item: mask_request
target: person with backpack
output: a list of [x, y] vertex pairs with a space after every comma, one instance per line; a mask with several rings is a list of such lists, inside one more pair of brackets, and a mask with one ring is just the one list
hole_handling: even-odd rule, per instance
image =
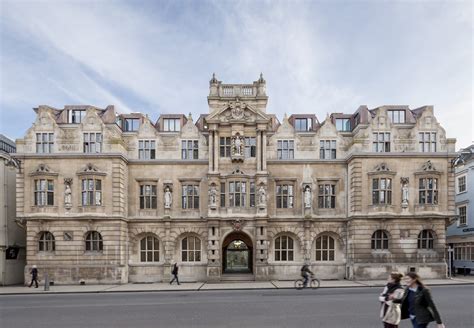
[[32, 277], [31, 283], [30, 283], [29, 287], [32, 287], [34, 281], [35, 283], [35, 288], [38, 288], [38, 270], [36, 265], [33, 265], [31, 270], [30, 273]]
[[308, 265], [306, 264], [304, 264], [301, 269], [301, 275], [304, 279], [303, 283], [304, 287], [307, 287], [308, 282], [309, 278], [309, 275], [314, 275], [314, 273], [310, 270]]
[[172, 272], [171, 272], [173, 276], [173, 278], [170, 282], [170, 286], [176, 279], [177, 284], [180, 285], [178, 278], [178, 265], [176, 262], [173, 266]]

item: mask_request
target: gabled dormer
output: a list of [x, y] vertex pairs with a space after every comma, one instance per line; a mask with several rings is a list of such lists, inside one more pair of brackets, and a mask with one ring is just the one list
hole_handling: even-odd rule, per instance
[[156, 128], [161, 132], [179, 133], [187, 122], [185, 115], [181, 114], [164, 114], [159, 117], [159, 118], [155, 125]]

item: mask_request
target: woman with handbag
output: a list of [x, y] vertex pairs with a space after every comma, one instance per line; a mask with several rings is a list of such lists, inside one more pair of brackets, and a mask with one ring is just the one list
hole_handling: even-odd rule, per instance
[[437, 309], [433, 301], [429, 290], [421, 281], [419, 276], [414, 272], [410, 272], [405, 275], [405, 280], [407, 287], [405, 294], [402, 301], [402, 319], [410, 318], [413, 326], [413, 328], [424, 328], [428, 327], [429, 323], [433, 321], [437, 322], [437, 328], [445, 328], [445, 325], [443, 324]]
[[382, 303], [380, 316], [384, 325], [384, 328], [397, 328], [399, 323], [401, 319], [401, 315], [400, 304], [404, 294], [404, 289], [401, 287], [400, 282], [403, 274], [397, 272], [393, 272], [388, 276], [388, 281], [382, 292], [379, 297], [379, 301]]

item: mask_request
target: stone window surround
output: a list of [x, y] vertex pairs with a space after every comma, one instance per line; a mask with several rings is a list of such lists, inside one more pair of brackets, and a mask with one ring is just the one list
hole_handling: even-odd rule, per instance
[[[372, 233], [371, 238], [371, 249], [373, 253], [390, 253], [391, 245], [391, 237], [389, 231], [385, 229], [377, 229]], [[377, 248], [377, 241], [378, 241], [382, 244], [381, 248]], [[377, 232], [381, 232], [383, 234], [380, 236], [376, 236]], [[384, 247], [384, 243], [386, 240], [386, 246], [388, 247]], [[375, 248], [374, 246], [373, 248], [374, 244], [375, 242]]]
[[[79, 206], [82, 208], [102, 208], [105, 202], [104, 199], [104, 186], [105, 178], [107, 174], [93, 169], [97, 169], [93, 166], [89, 164], [88, 165], [85, 170], [80, 171], [76, 174], [79, 179], [79, 183], [77, 183], [77, 194], [80, 195], [79, 202]], [[82, 195], [83, 190], [82, 189], [82, 184], [84, 179], [88, 179], [99, 180], [101, 181], [101, 205], [92, 204], [94, 205], [84, 205]], [[94, 198], [95, 196], [95, 188], [94, 190]]]
[[[297, 188], [297, 178], [283, 177], [281, 178], [274, 178], [274, 193], [275, 209], [278, 211], [291, 211], [295, 210], [297, 201], [297, 193], [298, 195]], [[293, 207], [283, 208], [279, 208], [277, 205], [277, 186], [279, 185], [292, 185], [293, 187]], [[267, 200], [269, 199], [267, 195]]]
[[[32, 181], [33, 197], [32, 208], [57, 208], [58, 203], [56, 198], [58, 194], [57, 190], [58, 182], [58, 178], [59, 174], [55, 172], [50, 171], [49, 167], [41, 163], [36, 171], [30, 173], [29, 176], [33, 178], [29, 181]], [[35, 205], [35, 200], [36, 180], [53, 180], [53, 205]]]
[[[157, 211], [157, 210], [161, 205], [160, 198], [160, 194], [158, 186], [159, 179], [149, 178], [136, 178], [135, 181], [136, 181], [137, 195], [138, 201], [136, 207], [137, 212], [144, 211]], [[156, 187], [156, 199], [157, 207], [155, 208], [147, 208], [141, 209], [140, 206], [140, 186], [142, 186], [143, 185], [151, 185]]]
[[[187, 212], [192, 211], [198, 211], [200, 210], [201, 198], [201, 179], [199, 178], [180, 178], [178, 180], [180, 184], [180, 189], [179, 187], [180, 192], [179, 199], [179, 208], [183, 211]], [[195, 185], [198, 187], [199, 191], [198, 190], [199, 203], [197, 208], [189, 208], [189, 205], [185, 208], [181, 207], [183, 206], [182, 200], [183, 202], [182, 187], [185, 185]], [[194, 203], [194, 198], [193, 201]]]
[[[97, 230], [88, 230], [84, 235], [83, 239], [84, 241], [84, 253], [87, 254], [103, 254], [103, 249], [104, 249], [103, 245], [104, 241], [101, 233]], [[93, 249], [96, 248], [98, 249]]]
[[[55, 137], [55, 133], [53, 132], [55, 131], [51, 132], [47, 131], [49, 132], [36, 132], [35, 135], [35, 153], [40, 154], [54, 153]], [[45, 153], [45, 145], [47, 145], [47, 150]], [[43, 137], [46, 136], [46, 139]], [[41, 151], [38, 150], [41, 149]]]
[[[224, 195], [225, 197], [225, 206], [220, 208], [231, 207], [229, 201], [229, 182], [239, 181], [246, 182], [246, 206], [232, 207], [234, 209], [242, 208], [243, 209], [255, 208], [256, 204], [254, 206], [250, 206], [250, 184], [255, 182], [255, 198], [257, 193], [258, 187], [256, 183], [256, 179], [250, 175], [244, 174], [237, 174], [233, 173], [235, 174], [230, 174], [226, 176], [221, 176], [220, 181], [220, 187], [223, 182], [225, 185], [225, 196], [220, 189], [220, 196]], [[255, 203], [257, 202], [255, 199]], [[220, 200], [219, 203], [220, 205]]]
[[[390, 131], [373, 131], [372, 134], [372, 151], [378, 153], [382, 153], [391, 152], [391, 142], [392, 138], [391, 133]], [[383, 135], [382, 139], [381, 141], [379, 135]]]
[[[183, 263], [201, 263], [204, 261], [203, 256], [205, 252], [203, 250], [203, 242], [200, 236], [197, 235], [192, 233], [190, 233], [183, 236], [179, 239], [179, 257]], [[188, 238], [195, 238], [194, 241], [194, 247], [197, 239], [199, 242], [199, 249], [194, 248], [192, 251], [189, 247], [189, 243], [190, 239]], [[183, 248], [182, 249], [183, 242], [186, 238], [187, 240], [187, 248], [184, 252], [186, 252], [187, 256], [187, 260], [183, 260]], [[199, 254], [199, 260], [195, 260], [191, 261], [189, 260], [189, 256], [190, 252], [193, 252], [193, 256], [194, 258], [196, 254]]]
[[[314, 201], [314, 198], [319, 196], [318, 191], [319, 193], [319, 185], [322, 184], [330, 184], [334, 185], [335, 193], [335, 208], [322, 208], [316, 207], [316, 211], [319, 213], [332, 213], [336, 210], [338, 209], [338, 201], [337, 192], [341, 178], [337, 177], [319, 177], [315, 179], [315, 181], [316, 189], [312, 188], [312, 197]], [[304, 193], [304, 188], [302, 192]]]
[[[55, 240], [56, 242], [56, 240], [53, 233], [48, 230], [41, 230], [37, 235], [37, 246], [38, 244], [37, 252], [41, 254], [54, 254], [56, 250]], [[49, 246], [47, 247], [52, 249], [44, 250], [45, 246]], [[40, 246], [43, 242], [43, 246], [44, 244], [42, 251]]]
[[[328, 233], [321, 233], [315, 238], [314, 242], [314, 246], [315, 262], [319, 263], [322, 262], [333, 262], [337, 261], [337, 251], [338, 247], [337, 246], [338, 240], [330, 234]], [[324, 237], [328, 237], [327, 242], [328, 244], [326, 248], [322, 248]], [[326, 253], [327, 257], [326, 261], [323, 258], [323, 254]], [[321, 248], [320, 246], [319, 248], [318, 241], [321, 237]], [[334, 247], [332, 248], [330, 247], [331, 241], [332, 240]], [[333, 252], [333, 259], [329, 259], [331, 258], [331, 252]], [[318, 259], [318, 252], [320, 252], [320, 259]]]
[[[137, 142], [138, 145], [137, 150], [138, 151], [137, 158], [140, 160], [149, 160], [156, 159], [156, 147], [157, 143], [155, 139], [151, 139], [140, 138]], [[142, 156], [140, 155], [143, 154]]]
[[[164, 256], [162, 256], [162, 243], [160, 239], [154, 234], [150, 233], [148, 233], [144, 235], [138, 240], [138, 263], [143, 264], [162, 264]], [[153, 243], [152, 250], [148, 249], [147, 239], [152, 238]], [[152, 260], [148, 260], [148, 253], [152, 252]], [[155, 258], [155, 252], [158, 252], [158, 261], [154, 260]], [[145, 241], [145, 249], [142, 248], [142, 243], [144, 239]], [[145, 257], [146, 257], [145, 261], [142, 260], [142, 254], [145, 253]], [[159, 248], [155, 248], [155, 242], [157, 243], [158, 247]]]
[[[393, 202], [394, 197], [393, 196], [395, 176], [397, 175], [397, 173], [393, 171], [389, 170], [384, 171], [380, 170], [382, 171], [372, 171], [367, 173], [368, 177], [369, 177], [369, 181], [368, 181], [370, 188], [368, 188], [369, 192], [369, 199], [371, 200], [369, 205], [368, 206], [368, 207], [373, 209], [386, 208], [384, 209], [392, 208], [394, 207]], [[383, 179], [383, 178], [387, 179], [391, 179], [391, 203], [389, 204], [385, 203], [381, 203], [373, 204], [373, 199], [372, 195], [373, 191], [373, 179]]]
[[[417, 251], [426, 252], [431, 252], [435, 250], [435, 248], [437, 240], [435, 232], [431, 229], [421, 229], [417, 235]], [[423, 247], [423, 242], [427, 243], [427, 247]], [[426, 234], [422, 233], [426, 231], [427, 232]], [[430, 243], [431, 245], [433, 247], [430, 247]]]
[[[297, 241], [290, 234], [286, 233], [281, 233], [273, 238], [273, 261], [280, 263], [289, 262], [295, 262], [296, 253], [297, 251], [295, 245]], [[286, 238], [286, 248], [282, 248], [282, 237]], [[277, 241], [278, 239], [281, 247], [277, 248]], [[286, 260], [282, 260], [282, 256], [284, 253], [286, 257]], [[290, 261], [289, 257], [290, 253], [292, 258]], [[279, 255], [279, 259], [277, 259], [277, 254]], [[291, 248], [290, 245], [290, 239], [291, 241]]]
[[84, 132], [82, 133], [83, 143], [83, 153], [88, 154], [102, 153], [103, 147], [103, 136], [102, 132]]

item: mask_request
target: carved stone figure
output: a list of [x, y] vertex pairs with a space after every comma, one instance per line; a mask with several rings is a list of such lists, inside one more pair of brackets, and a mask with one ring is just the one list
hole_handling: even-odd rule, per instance
[[209, 194], [210, 205], [212, 206], [216, 206], [217, 201], [217, 197], [218, 193], [216, 188], [215, 185], [212, 185], [210, 189]]
[[233, 155], [237, 155], [239, 156], [243, 154], [242, 147], [243, 146], [242, 137], [238, 136], [236, 136], [233, 140], [234, 147], [233, 148]]
[[260, 187], [258, 191], [258, 201], [259, 205], [263, 206], [266, 205], [266, 192], [264, 186], [260, 186]]
[[172, 200], [172, 193], [169, 187], [168, 186], [165, 188], [164, 197], [164, 205], [165, 209], [167, 209], [171, 208]]
[[65, 186], [64, 196], [65, 202], [65, 206], [67, 207], [71, 207], [72, 205], [72, 191], [70, 185], [70, 183], [66, 183]]
[[305, 208], [311, 208], [312, 203], [312, 199], [311, 190], [310, 186], [306, 186], [305, 188], [304, 195], [304, 204]]
[[408, 185], [409, 179], [407, 178], [401, 178], [402, 188], [402, 206], [404, 207], [408, 206], [409, 192]]

